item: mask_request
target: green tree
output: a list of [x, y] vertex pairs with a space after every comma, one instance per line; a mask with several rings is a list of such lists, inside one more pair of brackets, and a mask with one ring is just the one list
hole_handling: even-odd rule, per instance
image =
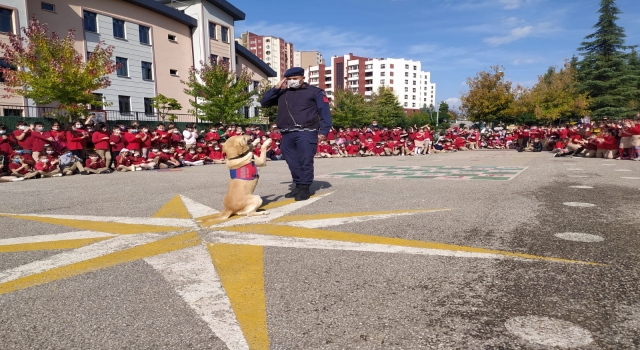
[[158, 112], [158, 116], [162, 119], [163, 123], [168, 116], [170, 121], [174, 120], [178, 117], [174, 114], [169, 113], [169, 112], [182, 109], [182, 105], [174, 98], [167, 97], [162, 94], [158, 94], [156, 97], [152, 98], [152, 105]]
[[250, 105], [254, 94], [248, 91], [251, 83], [251, 73], [245, 68], [239, 75], [235, 74], [228, 62], [221, 61], [208, 64], [202, 63], [202, 69], [191, 68], [187, 81], [180, 81], [188, 87], [184, 89], [185, 94], [193, 96], [195, 100], [188, 100], [194, 109], [189, 111], [199, 118], [214, 123], [236, 123], [256, 122], [256, 120], [246, 120], [243, 111], [244, 107]]
[[585, 40], [578, 49], [584, 59], [576, 63], [580, 85], [580, 91], [588, 93], [591, 98], [589, 107], [594, 117], [599, 118], [606, 116], [618, 119], [628, 117], [636, 113], [631, 107], [638, 97], [637, 83], [638, 79], [637, 73], [632, 70], [627, 62], [629, 54], [625, 52], [632, 47], [625, 46], [625, 34], [624, 29], [616, 24], [620, 10], [616, 5], [614, 0], [601, 0], [599, 12], [600, 14], [598, 22], [594, 25], [595, 32], [585, 37]]
[[[260, 117], [268, 119], [268, 124], [274, 124], [277, 117], [278, 111], [278, 107], [279, 106], [275, 105], [270, 107], [266, 107], [260, 106]], [[268, 80], [262, 80], [258, 92], [258, 96], [257, 101], [261, 101], [265, 93], [272, 88]]]
[[511, 90], [512, 83], [504, 79], [503, 67], [497, 66], [492, 66], [489, 71], [478, 72], [474, 78], [467, 78], [466, 82], [470, 90], [461, 96], [461, 111], [466, 115], [469, 120], [474, 121], [496, 122], [507, 117], [509, 109], [514, 100], [514, 97]]
[[376, 120], [381, 125], [389, 127], [402, 124], [406, 118], [406, 114], [397, 97], [389, 87], [381, 86], [378, 90], [372, 94], [370, 101], [372, 110], [372, 114], [371, 118]]
[[332, 120], [334, 125], [345, 127], [369, 125], [372, 119], [371, 114], [371, 107], [365, 100], [364, 96], [349, 89], [337, 89], [334, 94], [334, 97], [332, 113]]
[[439, 106], [438, 111], [438, 121], [437, 119], [438, 124], [448, 124], [452, 118], [453, 117], [449, 114], [450, 106], [444, 101], [442, 101]]
[[66, 37], [62, 38], [55, 32], [49, 33], [47, 26], [33, 17], [27, 27], [23, 28], [23, 36], [9, 34], [9, 43], [0, 42], [0, 49], [4, 52], [2, 58], [6, 63], [18, 69], [12, 69], [6, 68], [0, 69], [5, 79], [5, 89], [11, 97], [16, 95], [31, 99], [37, 104], [49, 104], [57, 101], [60, 112], [65, 115], [65, 119], [76, 118], [82, 115], [86, 115], [90, 104], [102, 105], [102, 101], [96, 101], [92, 91], [107, 88], [111, 84], [108, 75], [115, 72], [117, 65], [112, 61], [113, 47], [109, 46], [105, 47], [100, 43], [95, 47], [85, 63], [84, 55], [77, 52], [74, 46], [76, 42], [73, 30], [69, 30]]

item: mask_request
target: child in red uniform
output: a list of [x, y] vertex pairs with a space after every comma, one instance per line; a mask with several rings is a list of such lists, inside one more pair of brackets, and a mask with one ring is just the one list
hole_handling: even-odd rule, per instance
[[142, 138], [146, 136], [141, 133], [136, 127], [130, 126], [127, 133], [123, 134], [126, 142], [126, 148], [132, 151], [135, 150], [141, 150], [143, 141]]
[[212, 160], [208, 155], [209, 152], [206, 152], [204, 147], [199, 146], [197, 147], [196, 148], [196, 160], [203, 161], [205, 165], [206, 164], [212, 164]]
[[152, 170], [156, 167], [154, 162], [150, 162], [144, 157], [140, 151], [132, 151], [133, 155], [131, 158], [132, 165], [135, 166], [135, 170], [138, 171], [148, 170]]
[[390, 138], [384, 145], [384, 149], [386, 156], [396, 156], [400, 154], [400, 150], [398, 146], [398, 142], [397, 142]]
[[95, 174], [107, 174], [112, 172], [106, 165], [105, 160], [101, 158], [97, 152], [92, 151], [87, 154], [88, 156], [85, 162], [85, 169], [88, 173]]
[[141, 143], [140, 141], [141, 149], [141, 153], [142, 157], [147, 158], [149, 150], [151, 149], [152, 141], [152, 135], [149, 131], [148, 127], [145, 125], [141, 125], [140, 127]]
[[210, 152], [209, 157], [215, 165], [216, 164], [222, 164], [226, 163], [225, 156], [224, 152], [220, 143], [214, 143]]
[[159, 168], [163, 169], [170, 168], [180, 167], [181, 165], [180, 161], [174, 156], [174, 152], [171, 152], [173, 148], [168, 146], [169, 145], [163, 145], [162, 150], [160, 155], [160, 159]]
[[49, 159], [46, 153], [43, 152], [39, 157], [38, 161], [35, 166], [35, 171], [39, 173], [43, 177], [57, 177], [62, 176], [58, 167], [57, 164], [52, 164]]
[[100, 158], [104, 161], [107, 167], [110, 166], [112, 159], [111, 154], [110, 137], [106, 123], [101, 122], [96, 125], [96, 129], [92, 135], [92, 141], [94, 145], [95, 151]]
[[20, 121], [16, 123], [16, 129], [12, 134], [14, 139], [18, 144], [24, 150], [26, 154], [31, 154], [32, 145], [31, 128], [24, 122]]
[[0, 174], [5, 173], [9, 160], [9, 155], [13, 153], [12, 145], [13, 146], [15, 142], [12, 134], [8, 134], [5, 126], [0, 123]]
[[377, 156], [378, 157], [382, 156], [386, 156], [382, 143], [377, 143], [373, 149], [372, 148], [372, 152], [373, 156]]
[[196, 153], [196, 149], [192, 148], [185, 154], [182, 163], [186, 166], [199, 166], [204, 165], [204, 160], [199, 160]]
[[40, 177], [39, 172], [33, 171], [32, 166], [24, 162], [24, 157], [20, 154], [15, 154], [12, 158], [13, 160], [9, 165], [9, 169], [12, 176], [17, 177], [21, 177], [25, 179], [28, 179]]
[[402, 148], [402, 155], [404, 156], [409, 155], [407, 156], [411, 156], [415, 155], [414, 150], [415, 150], [415, 146], [412, 140], [410, 139], [408, 139], [405, 144]]
[[111, 149], [111, 157], [112, 161], [107, 166], [115, 170], [116, 157], [119, 156], [121, 150], [125, 147], [124, 142], [124, 138], [121, 134], [122, 130], [119, 126], [114, 127], [111, 135], [109, 141]]
[[351, 140], [346, 147], [347, 155], [347, 157], [354, 157], [358, 156], [359, 148], [359, 147], [355, 140]]
[[124, 149], [121, 149], [120, 153], [116, 158], [116, 171], [126, 172], [131, 171], [135, 171], [135, 167], [132, 163], [131, 157], [129, 155], [129, 150], [126, 148], [122, 148]]
[[53, 137], [51, 137], [50, 133], [44, 130], [44, 124], [41, 122], [35, 122], [34, 125], [35, 129], [31, 131], [32, 143], [32, 157], [37, 160], [39, 156], [44, 150], [44, 145], [49, 144], [55, 141]]
[[78, 121], [70, 127], [71, 131], [67, 131], [66, 137], [67, 143], [67, 149], [70, 150], [73, 155], [83, 160], [86, 156], [86, 143], [90, 136], [88, 132], [84, 128], [84, 124], [80, 121]]

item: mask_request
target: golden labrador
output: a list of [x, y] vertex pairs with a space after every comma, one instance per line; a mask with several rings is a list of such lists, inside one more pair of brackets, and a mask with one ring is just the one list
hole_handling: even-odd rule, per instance
[[257, 167], [263, 167], [267, 164], [266, 155], [272, 140], [268, 139], [262, 144], [260, 156], [256, 157], [253, 152], [260, 140], [256, 140], [251, 144], [251, 137], [246, 135], [238, 135], [230, 138], [225, 142], [224, 147], [227, 158], [226, 164], [230, 171], [231, 179], [229, 183], [228, 190], [223, 200], [224, 209], [218, 214], [212, 217], [206, 218], [206, 221], [219, 220], [226, 219], [233, 215], [245, 215], [249, 216], [260, 215], [268, 215], [267, 211], [257, 212], [263, 202], [260, 196], [253, 194], [258, 182], [258, 174]]

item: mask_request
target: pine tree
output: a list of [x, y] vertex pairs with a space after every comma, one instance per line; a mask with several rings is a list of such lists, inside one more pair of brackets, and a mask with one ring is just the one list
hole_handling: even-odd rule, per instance
[[589, 94], [591, 101], [589, 108], [595, 118], [610, 117], [617, 119], [628, 117], [635, 114], [633, 103], [638, 96], [637, 80], [630, 70], [627, 60], [630, 56], [625, 52], [632, 47], [625, 46], [625, 36], [624, 29], [616, 24], [620, 10], [616, 5], [614, 0], [601, 0], [599, 11], [600, 15], [599, 20], [594, 26], [595, 32], [585, 37], [585, 41], [581, 43], [580, 51], [583, 59], [577, 63], [578, 79], [580, 83], [580, 90]]

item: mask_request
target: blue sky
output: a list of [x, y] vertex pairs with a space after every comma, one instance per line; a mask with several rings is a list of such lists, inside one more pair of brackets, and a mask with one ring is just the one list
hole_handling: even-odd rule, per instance
[[[314, 1], [275, 0], [269, 1], [229, 0], [247, 14], [246, 21], [236, 22], [236, 33], [251, 31], [258, 34], [279, 36], [292, 43], [297, 50], [319, 50], [325, 58], [352, 53], [358, 56], [412, 59], [421, 61], [424, 70], [432, 72], [432, 81], [437, 84], [437, 103], [444, 100], [455, 105], [460, 95], [466, 88], [465, 79], [496, 64], [504, 66], [507, 79], [531, 87], [549, 66], [561, 66], [565, 59], [570, 59], [586, 36], [594, 31], [592, 27], [598, 20], [599, 0], [334, 0]], [[618, 0], [617, 4], [623, 13], [618, 24], [624, 27], [627, 35], [627, 45], [640, 45], [640, 0]]]

